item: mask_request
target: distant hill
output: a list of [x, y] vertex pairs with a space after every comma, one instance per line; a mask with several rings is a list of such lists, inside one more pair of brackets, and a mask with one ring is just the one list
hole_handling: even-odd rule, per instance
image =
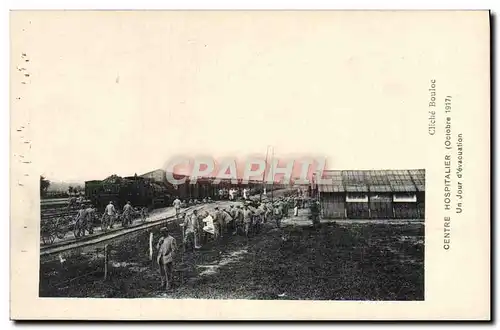
[[75, 187], [81, 187], [83, 190], [85, 186], [86, 185], [82, 182], [77, 182], [51, 181], [47, 191], [50, 192], [67, 192], [70, 186]]

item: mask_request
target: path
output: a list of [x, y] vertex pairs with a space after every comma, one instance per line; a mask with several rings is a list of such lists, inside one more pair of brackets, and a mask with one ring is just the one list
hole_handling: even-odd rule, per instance
[[[77, 239], [72, 231], [66, 233], [65, 237], [61, 239], [56, 238], [53, 244], [41, 244], [41, 255], [57, 253], [66, 250], [74, 248], [98, 243], [102, 241], [107, 240], [136, 231], [145, 229], [158, 224], [165, 220], [170, 221], [175, 219], [175, 209], [171, 207], [161, 209], [157, 209], [143, 222], [139, 219], [137, 219], [129, 226], [125, 228], [119, 223], [115, 223], [115, 228], [104, 231], [99, 227], [94, 227], [94, 233]], [[215, 206], [225, 207], [229, 206], [232, 202], [226, 201], [221, 201], [212, 203], [193, 206], [181, 209], [181, 215], [194, 209], [204, 209], [212, 211]]]

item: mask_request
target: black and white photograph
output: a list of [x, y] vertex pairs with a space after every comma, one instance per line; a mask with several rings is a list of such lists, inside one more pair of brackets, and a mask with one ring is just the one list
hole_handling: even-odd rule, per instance
[[160, 169], [145, 174], [125, 177], [114, 176], [69, 186], [59, 184], [52, 190], [50, 180], [42, 178], [41, 202], [40, 297], [136, 298], [160, 297], [220, 299], [369, 300], [424, 300], [425, 170], [407, 170], [325, 171], [321, 183], [264, 183], [257, 181], [232, 185], [231, 181], [201, 176], [196, 183], [169, 184], [165, 171]]
[[488, 11], [194, 10], [19, 10], [11, 12], [11, 164], [10, 191], [11, 315], [12, 319], [61, 320], [380, 320], [489, 318], [490, 266], [489, 159], [490, 17]]

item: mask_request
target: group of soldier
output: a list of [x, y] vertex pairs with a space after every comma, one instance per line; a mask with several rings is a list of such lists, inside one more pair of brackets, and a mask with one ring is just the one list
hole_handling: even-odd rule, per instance
[[[184, 234], [183, 239], [186, 249], [193, 251], [200, 247], [200, 243], [205, 243], [210, 236], [213, 235], [214, 240], [218, 241], [226, 235], [243, 235], [248, 239], [252, 236], [260, 233], [263, 224], [270, 222], [274, 222], [277, 228], [280, 228], [282, 219], [289, 217], [291, 208], [293, 211], [293, 215], [298, 217], [298, 210], [306, 207], [307, 204], [304, 199], [288, 197], [281, 197], [272, 202], [270, 201], [264, 201], [255, 203], [249, 202], [244, 202], [243, 205], [231, 205], [227, 208], [220, 209], [217, 205], [212, 212], [194, 210], [190, 213], [185, 213], [183, 222]], [[317, 203], [313, 200], [309, 205], [314, 224], [319, 212], [315, 212]], [[210, 214], [213, 221], [213, 231], [209, 230], [205, 224], [205, 221]]]
[[[290, 212], [293, 208], [293, 216], [298, 216], [298, 209], [310, 207], [313, 224], [319, 223], [319, 205], [314, 201], [307, 203], [306, 199], [299, 197], [279, 197], [272, 201], [266, 200], [259, 202], [253, 202], [248, 199], [243, 200], [241, 204], [233, 204], [226, 208], [215, 207], [213, 212], [195, 209], [185, 214], [182, 220], [183, 234], [182, 242], [186, 251], [195, 252], [212, 237], [217, 244], [225, 237], [233, 235], [243, 235], [247, 240], [247, 245], [251, 237], [260, 234], [263, 224], [273, 223], [277, 228], [281, 228], [281, 221], [290, 216]], [[160, 269], [161, 289], [171, 289], [173, 277], [173, 264], [177, 246], [176, 240], [171, 236], [167, 227], [163, 227], [160, 231], [162, 235], [156, 245], [157, 256], [156, 260]], [[142, 218], [146, 218], [146, 209], [136, 210], [128, 201], [123, 208], [123, 212], [119, 212], [111, 200], [101, 216], [101, 227], [103, 231], [113, 227], [119, 218], [122, 222], [122, 226], [126, 227], [131, 224], [135, 215], [140, 214]], [[94, 223], [98, 219], [97, 208], [90, 205], [81, 204], [76, 216], [75, 227], [75, 237], [85, 236], [85, 231], [92, 235]], [[193, 203], [187, 203], [176, 198], [173, 202], [176, 218], [181, 220], [181, 209]], [[210, 215], [213, 222], [213, 227], [207, 226], [207, 219]], [[208, 199], [197, 204], [212, 202]]]
[[[147, 216], [147, 208], [142, 208], [138, 210], [133, 207], [129, 200], [125, 205], [121, 213], [116, 209], [112, 200], [105, 208], [104, 212], [101, 217], [101, 229], [104, 231], [113, 228], [117, 220], [121, 220], [122, 227], [128, 227], [132, 222], [135, 216], [139, 214], [143, 222]], [[97, 208], [91, 205], [81, 204], [75, 218], [75, 229], [74, 231], [75, 237], [85, 236], [86, 232], [93, 235], [94, 225], [98, 217], [97, 212]]]
[[[223, 208], [215, 207], [213, 212], [195, 209], [185, 214], [181, 224], [183, 231], [182, 243], [185, 251], [193, 252], [201, 247], [211, 236], [218, 244], [224, 236], [237, 235], [244, 235], [249, 243], [249, 238], [260, 233], [263, 223], [273, 223], [277, 228], [281, 228], [281, 222], [284, 218], [288, 218], [292, 209], [294, 217], [298, 216], [299, 209], [309, 207], [314, 226], [319, 223], [319, 206], [317, 201], [294, 197], [280, 197], [273, 201], [265, 201], [256, 203], [248, 202]], [[174, 257], [177, 250], [176, 240], [170, 234], [168, 228], [164, 227], [160, 230], [161, 236], [156, 245], [157, 253], [157, 262], [160, 268], [161, 288], [169, 290], [172, 286]], [[176, 213], [179, 217], [181, 201], [177, 199], [173, 203]], [[213, 221], [213, 231], [207, 226], [206, 219], [210, 216]]]

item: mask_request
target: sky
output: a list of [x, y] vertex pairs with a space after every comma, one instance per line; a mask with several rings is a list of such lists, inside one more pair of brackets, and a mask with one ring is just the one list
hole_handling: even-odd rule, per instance
[[[449, 36], [436, 27], [443, 23], [431, 16], [428, 26], [416, 26], [411, 17], [386, 15], [381, 19], [368, 20], [360, 14], [338, 15], [325, 13], [261, 12], [233, 15], [229, 12], [148, 12], [48, 13], [19, 18], [11, 28], [25, 31], [13, 42], [16, 49], [24, 49], [31, 62], [23, 64], [30, 73], [29, 84], [17, 90], [30, 119], [31, 157], [37, 170], [51, 180], [80, 181], [104, 178], [112, 174], [124, 176], [144, 173], [164, 166], [174, 156], [238, 157], [243, 158], [256, 154], [265, 155], [267, 146], [273, 145], [276, 158], [305, 157], [328, 158], [328, 167], [334, 169], [424, 168], [425, 147], [418, 138], [426, 136], [428, 87], [437, 67], [447, 70], [446, 60], [452, 47], [440, 48], [440, 36], [448, 38], [447, 42], [461, 47], [458, 33]], [[427, 51], [423, 54], [412, 40], [416, 34], [429, 37]], [[450, 81], [449, 85], [461, 83]]]

